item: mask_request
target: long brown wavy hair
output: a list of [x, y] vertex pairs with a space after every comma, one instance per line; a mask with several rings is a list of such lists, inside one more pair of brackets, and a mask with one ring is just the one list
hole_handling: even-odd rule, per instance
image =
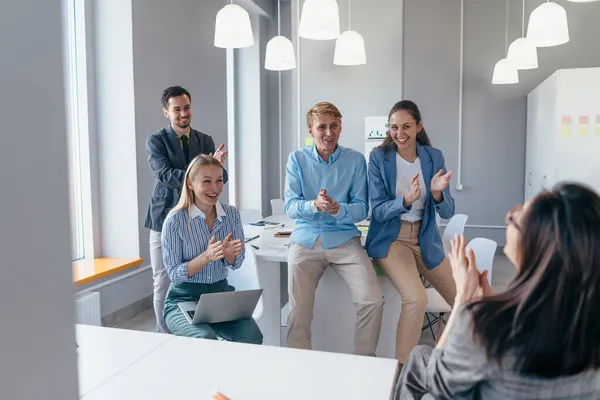
[[500, 364], [505, 355], [515, 356], [517, 370], [523, 374], [552, 378], [572, 375], [588, 370], [600, 370], [600, 196], [584, 185], [573, 183], [562, 183], [534, 198], [524, 212], [518, 226], [520, 243], [517, 252], [518, 273], [506, 291], [470, 304], [466, 308], [472, 313], [474, 337], [485, 347], [487, 358]]

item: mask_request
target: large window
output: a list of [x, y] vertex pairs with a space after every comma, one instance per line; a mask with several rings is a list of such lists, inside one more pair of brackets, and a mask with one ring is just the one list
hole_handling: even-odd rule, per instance
[[88, 252], [90, 246], [86, 246], [86, 240], [90, 239], [86, 233], [92, 230], [85, 230], [86, 218], [90, 224], [90, 219], [85, 216], [90, 214], [90, 204], [86, 189], [90, 180], [88, 157], [89, 153], [87, 125], [87, 96], [85, 52], [85, 21], [84, 0], [65, 0], [67, 4], [67, 41], [66, 45], [68, 66], [67, 84], [68, 114], [68, 141], [70, 196], [72, 251], [73, 261], [88, 257], [94, 257]]

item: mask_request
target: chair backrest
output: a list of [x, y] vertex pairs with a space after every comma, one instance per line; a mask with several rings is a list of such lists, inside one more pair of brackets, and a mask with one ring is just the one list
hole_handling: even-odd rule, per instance
[[281, 199], [272, 199], [270, 200], [272, 211], [272, 215], [285, 215], [284, 210], [285, 202]]
[[472, 249], [475, 254], [476, 261], [479, 272], [482, 273], [487, 270], [488, 271], [488, 282], [491, 286], [492, 275], [492, 271], [493, 263], [497, 247], [497, 242], [486, 238], [474, 238], [467, 244], [467, 249]]
[[259, 221], [262, 219], [262, 215], [260, 210], [250, 209], [241, 209], [239, 210], [242, 223], [242, 224], [246, 225], [250, 223]]
[[[256, 257], [253, 249], [246, 245], [245, 258], [243, 264], [239, 269], [229, 271], [227, 279], [229, 284], [233, 286], [238, 290], [242, 290], [261, 289], [258, 274]], [[255, 310], [252, 317], [256, 320], [260, 319], [263, 313], [263, 296], [261, 296], [258, 302]]]
[[463, 235], [468, 216], [464, 214], [455, 214], [449, 221], [444, 231], [442, 239], [445, 255], [451, 251], [450, 242], [456, 235]]

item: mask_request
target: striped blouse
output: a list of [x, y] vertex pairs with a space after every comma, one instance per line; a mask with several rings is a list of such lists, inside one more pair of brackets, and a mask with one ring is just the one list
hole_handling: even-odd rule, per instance
[[205, 251], [212, 236], [216, 235], [217, 241], [224, 240], [228, 234], [233, 232], [233, 240], [244, 238], [243, 229], [239, 211], [232, 206], [217, 202], [216, 207], [217, 218], [214, 223], [212, 232], [210, 232], [206, 223], [204, 213], [193, 204], [192, 209], [191, 221], [188, 220], [188, 209], [181, 210], [169, 215], [164, 223], [162, 231], [162, 245], [163, 261], [170, 280], [174, 283], [199, 283], [210, 284], [227, 278], [229, 267], [236, 269], [240, 267], [245, 257], [245, 248], [236, 259], [234, 265], [229, 265], [225, 259], [211, 262], [203, 267], [198, 273], [188, 278], [187, 263]]

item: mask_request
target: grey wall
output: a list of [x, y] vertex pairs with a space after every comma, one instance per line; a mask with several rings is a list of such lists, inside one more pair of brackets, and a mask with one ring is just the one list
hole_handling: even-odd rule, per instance
[[[301, 39], [300, 67], [297, 73], [301, 73], [301, 110], [302, 144], [308, 135], [308, 129], [305, 122], [305, 113], [313, 105], [322, 101], [328, 101], [337, 105], [343, 115], [342, 133], [340, 140], [341, 145], [353, 148], [362, 152], [364, 147], [364, 117], [386, 115], [391, 105], [401, 97], [402, 83], [402, 1], [371, 0], [367, 1], [356, 1], [352, 3], [352, 29], [360, 32], [363, 36], [367, 53], [367, 65], [349, 67], [333, 65], [335, 40], [321, 41]], [[341, 31], [348, 30], [348, 2], [339, 1]]]
[[[353, 2], [353, 27], [364, 36], [367, 53], [367, 65], [352, 67], [337, 67], [332, 64], [334, 41], [320, 42], [301, 39], [300, 48], [301, 68], [294, 72], [294, 80], [286, 85], [284, 97], [295, 104], [295, 74], [301, 73], [301, 124], [302, 144], [307, 135], [303, 113], [317, 101], [328, 100], [338, 105], [344, 115], [341, 144], [363, 151], [364, 116], [386, 115], [393, 103], [401, 99], [412, 99], [420, 106], [426, 128], [435, 146], [444, 152], [448, 168], [456, 170], [458, 163], [458, 139], [460, 19], [460, 0], [403, 0], [404, 4], [382, 0], [366, 2]], [[488, 228], [467, 228], [467, 236], [485, 236], [504, 244], [504, 229], [490, 229], [489, 226], [502, 226], [506, 211], [523, 200], [523, 185], [525, 162], [526, 94], [558, 68], [600, 66], [600, 53], [594, 40], [600, 37], [600, 27], [595, 23], [600, 17], [600, 3], [580, 4], [558, 1], [567, 11], [570, 24], [571, 41], [566, 45], [538, 50], [540, 69], [520, 72], [521, 84], [500, 86], [490, 84], [494, 64], [505, 55], [505, 2], [498, 0], [465, 0], [464, 57], [464, 82], [462, 168], [463, 192], [453, 190], [458, 211], [469, 215], [469, 224]], [[509, 43], [521, 35], [522, 0], [509, 0]], [[285, 155], [296, 148], [296, 105], [285, 104], [287, 114], [293, 115], [293, 120], [286, 123]], [[347, 27], [347, 2], [339, 0], [342, 31]], [[526, 0], [526, 18], [543, 0]], [[292, 1], [291, 20], [296, 21], [296, 1]], [[292, 26], [295, 35], [296, 25], [293, 21]]]
[[[465, 0], [465, 12], [463, 138], [463, 192], [454, 191], [458, 211], [469, 215], [468, 225], [502, 225], [506, 211], [523, 200], [525, 158], [526, 94], [557, 69], [600, 65], [600, 52], [591, 50], [598, 47], [594, 40], [600, 36], [600, 28], [594, 22], [600, 18], [600, 3], [580, 4], [557, 1], [567, 9], [571, 39], [570, 43], [556, 47], [538, 49], [540, 69], [521, 71], [519, 85], [491, 85], [491, 78], [494, 64], [505, 55], [505, 2], [494, 0]], [[449, 169], [457, 166], [458, 100], [460, 0], [405, 0], [404, 31], [404, 98], [410, 98], [420, 104], [427, 129], [435, 145], [443, 150]], [[509, 0], [509, 43], [521, 36], [522, 0]], [[480, 236], [492, 238], [504, 245], [504, 229], [475, 229], [466, 230], [469, 237]], [[525, 26], [532, 10], [544, 1], [526, 1]], [[431, 10], [436, 10], [433, 17]]]
[[[67, 150], [63, 38], [63, 1], [10, 0], [3, 2], [0, 14], [0, 93], [0, 115], [3, 131], [0, 149], [0, 184], [4, 188], [0, 208], [0, 225], [2, 229], [0, 240], [0, 271], [0, 319], [2, 325], [0, 337], [0, 398], [25, 400], [44, 399], [78, 399], [77, 384], [76, 353], [69, 225]], [[27, 29], [23, 29], [23, 21], [27, 21]]]
[[[505, 2], [492, 0], [466, 0], [465, 4], [464, 81], [462, 168], [463, 192], [453, 190], [458, 212], [469, 215], [468, 225], [502, 226], [505, 212], [523, 199], [523, 191], [526, 102], [523, 94], [515, 87], [491, 85], [491, 76], [494, 64], [505, 54]], [[425, 125], [434, 145], [443, 150], [448, 168], [457, 171], [458, 157], [459, 56], [460, 34], [460, 0], [429, 0], [421, 1], [405, 0], [404, 84], [404, 98], [413, 100], [420, 105]], [[504, 229], [469, 229], [465, 232], [469, 237], [482, 236], [504, 242]], [[431, 9], [439, 16], [433, 22]]]
[[[135, 94], [135, 117], [136, 121], [138, 193], [139, 205], [139, 228], [142, 233], [140, 241], [140, 254], [149, 262], [148, 249], [147, 230], [143, 228], [144, 218], [153, 185], [153, 178], [146, 160], [145, 141], [147, 135], [168, 125], [168, 120], [163, 116], [160, 97], [164, 88], [174, 85], [181, 85], [191, 92], [193, 113], [192, 127], [212, 136], [216, 146], [227, 141], [226, 76], [225, 50], [213, 46], [215, 17], [226, 1], [171, 0], [167, 2], [160, 0], [133, 0], [133, 45]], [[226, 186], [221, 199], [228, 201], [228, 191]]]
[[[156, 0], [129, 0], [132, 16], [109, 20], [107, 16], [114, 12], [122, 16], [122, 5], [120, 1], [87, 0], [90, 35], [88, 39], [89, 50], [88, 59], [90, 78], [90, 106], [95, 105], [90, 120], [91, 140], [97, 141], [96, 152], [100, 183], [99, 193], [101, 214], [96, 222], [103, 238], [96, 245], [96, 255], [128, 256], [121, 251], [119, 255], [111, 250], [109, 238], [117, 243], [122, 231], [118, 229], [117, 209], [108, 205], [126, 198], [134, 201], [133, 232], [140, 242], [127, 246], [149, 264], [148, 230], [143, 226], [148, 202], [152, 193], [153, 177], [147, 163], [145, 144], [147, 135], [168, 125], [168, 120], [163, 116], [160, 97], [165, 87], [179, 84], [191, 92], [193, 107], [193, 128], [213, 136], [216, 146], [227, 141], [226, 83], [225, 50], [213, 47], [215, 15], [226, 2], [218, 0], [207, 2], [191, 0], [175, 0], [168, 2]], [[102, 313], [106, 315], [152, 294], [152, 273], [147, 268], [117, 282], [101, 282], [91, 288], [100, 292]], [[127, 170], [125, 176], [133, 175], [133, 182], [127, 190], [116, 190], [115, 181], [128, 182], [122, 174], [116, 174], [109, 164], [111, 160]], [[119, 69], [133, 77], [132, 87], [123, 86], [124, 97], [119, 99], [117, 85], [124, 78], [114, 75]], [[128, 43], [130, 47], [128, 63], [114, 63], [114, 55]], [[120, 111], [113, 109], [127, 99], [124, 110], [131, 109], [128, 113], [120, 112], [121, 119], [115, 116]], [[221, 199], [228, 201], [227, 185]], [[116, 129], [115, 123], [126, 121]], [[104, 131], [112, 136], [102, 135]], [[125, 194], [132, 189], [131, 195]]]

